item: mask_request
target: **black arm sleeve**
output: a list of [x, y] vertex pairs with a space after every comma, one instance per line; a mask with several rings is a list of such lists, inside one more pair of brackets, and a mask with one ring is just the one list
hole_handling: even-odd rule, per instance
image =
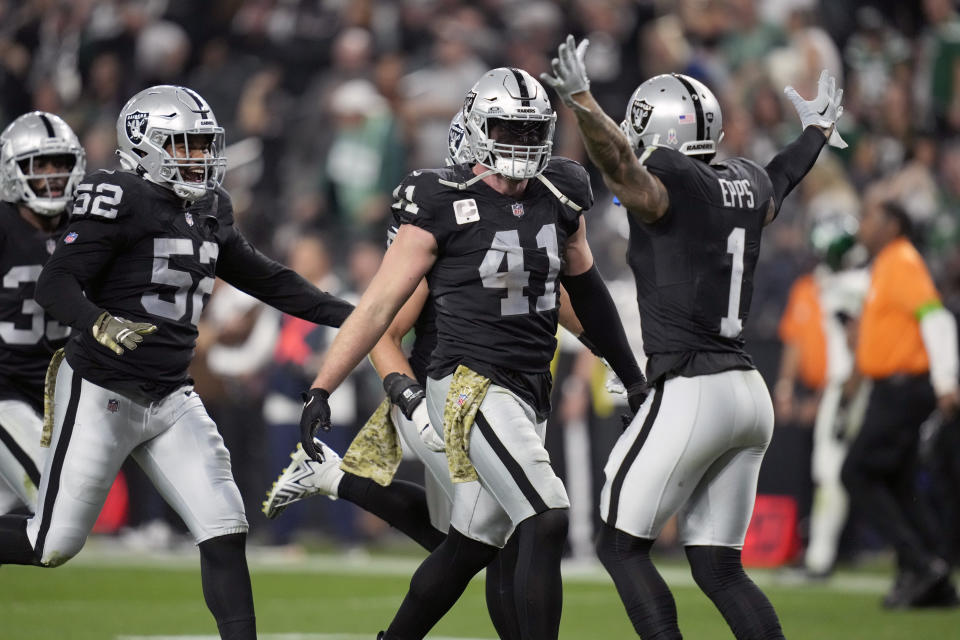
[[569, 293], [573, 309], [584, 328], [584, 335], [588, 342], [595, 347], [594, 353], [606, 359], [625, 387], [629, 388], [644, 381], [644, 377], [630, 347], [614, 302], [595, 264], [587, 272], [576, 276], [561, 275], [561, 282]]
[[799, 137], [780, 152], [766, 165], [765, 169], [773, 185], [775, 204], [777, 212], [786, 197], [803, 178], [812, 167], [827, 140], [822, 131], [814, 126], [807, 126]]
[[67, 244], [62, 239], [42, 270], [37, 282], [34, 296], [37, 303], [61, 323], [80, 330], [89, 329], [104, 311], [84, 296], [84, 286], [113, 258], [116, 230], [106, 224], [82, 220], [69, 225], [67, 237], [74, 237], [73, 241]]
[[216, 270], [217, 275], [230, 284], [283, 312], [320, 325], [339, 327], [353, 309], [353, 305], [314, 286], [290, 269], [270, 259], [256, 249], [235, 229], [231, 229], [227, 241], [221, 244]]

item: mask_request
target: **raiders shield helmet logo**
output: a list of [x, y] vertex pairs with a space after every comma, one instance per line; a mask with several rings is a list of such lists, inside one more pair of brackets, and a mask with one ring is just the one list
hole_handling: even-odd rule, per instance
[[646, 128], [654, 107], [641, 98], [634, 101], [631, 107], [631, 125], [637, 134], [641, 134]]
[[471, 91], [467, 93], [464, 101], [463, 112], [465, 117], [469, 115], [477, 95], [475, 91]]
[[450, 150], [454, 151], [459, 149], [465, 133], [463, 127], [459, 124], [455, 124], [450, 127], [448, 138], [448, 145]]
[[149, 114], [141, 111], [136, 111], [126, 115], [125, 126], [127, 136], [132, 143], [139, 144], [145, 133]]

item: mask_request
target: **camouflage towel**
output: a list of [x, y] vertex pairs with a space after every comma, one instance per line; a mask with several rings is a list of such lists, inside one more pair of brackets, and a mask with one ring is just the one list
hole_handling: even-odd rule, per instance
[[469, 434], [476, 414], [491, 382], [489, 379], [460, 364], [453, 374], [444, 408], [444, 438], [451, 480], [455, 483], [469, 482], [478, 480], [478, 475], [469, 458]]
[[49, 448], [51, 443], [54, 420], [54, 399], [56, 380], [59, 368], [64, 358], [65, 354], [64, 349], [60, 347], [52, 356], [46, 372], [44, 384], [44, 414], [41, 441], [42, 448]]
[[390, 484], [401, 461], [402, 449], [399, 436], [391, 418], [391, 401], [386, 397], [353, 440], [341, 462], [341, 470], [355, 475], [368, 478], [383, 486]]

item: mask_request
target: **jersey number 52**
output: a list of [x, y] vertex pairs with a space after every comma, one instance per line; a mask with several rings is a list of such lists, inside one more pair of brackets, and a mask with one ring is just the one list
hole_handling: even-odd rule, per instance
[[[204, 296], [208, 296], [213, 290], [215, 279], [208, 276], [200, 278], [195, 284], [191, 272], [170, 268], [170, 257], [177, 255], [194, 256], [194, 241], [186, 238], [154, 238], [154, 255], [151, 282], [176, 288], [173, 301], [162, 300], [159, 293], [144, 293], [141, 298], [141, 303], [146, 311], [152, 314], [175, 321], [182, 320], [190, 311], [190, 321], [195, 327], [198, 322], [204, 305]], [[220, 245], [206, 240], [199, 247], [199, 264], [206, 264], [217, 260]], [[192, 308], [188, 310], [188, 300]]]

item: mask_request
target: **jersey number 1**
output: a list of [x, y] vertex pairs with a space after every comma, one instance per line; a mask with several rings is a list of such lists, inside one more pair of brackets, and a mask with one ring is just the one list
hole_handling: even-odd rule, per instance
[[[478, 268], [483, 286], [487, 288], [506, 288], [507, 296], [500, 300], [502, 316], [530, 314], [530, 305], [528, 297], [523, 295], [523, 288], [529, 286], [530, 271], [524, 270], [523, 248], [520, 243], [518, 230], [498, 231]], [[536, 304], [536, 312], [553, 310], [556, 305], [556, 278], [560, 269], [559, 247], [555, 224], [551, 223], [543, 226], [537, 234], [536, 239], [538, 248], [545, 249], [548, 260], [548, 272], [544, 287], [544, 294], [537, 297]], [[499, 271], [505, 255], [508, 270]]]
[[735, 338], [739, 336], [743, 328], [743, 323], [739, 315], [744, 269], [745, 235], [745, 228], [737, 227], [732, 230], [727, 239], [727, 253], [732, 254], [731, 277], [728, 301], [727, 315], [721, 319], [720, 328], [720, 335], [724, 337]]

